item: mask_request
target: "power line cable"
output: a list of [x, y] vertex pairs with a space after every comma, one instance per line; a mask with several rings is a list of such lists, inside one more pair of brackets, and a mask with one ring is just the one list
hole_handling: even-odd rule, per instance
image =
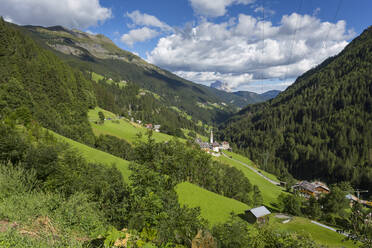
[[[263, 42], [262, 51], [262, 61], [264, 57], [265, 47], [265, 35], [264, 31], [265, 19], [265, 15], [264, 0], [262, 0], [262, 38]], [[261, 91], [263, 91], [263, 85], [264, 81], [263, 83], [264, 76], [263, 67], [261, 70], [261, 81], [262, 79], [261, 86]], [[263, 61], [262, 62], [263, 64]]]
[[[342, 4], [342, 0], [339, 0], [335, 14], [333, 18], [333, 22], [335, 22], [339, 12]], [[326, 48], [325, 47], [326, 41], [327, 43], [328, 38], [331, 28], [331, 23], [328, 29], [326, 37], [323, 42], [322, 49]]]
[[[293, 48], [296, 41], [296, 37], [298, 28], [299, 20], [299, 13], [301, 10], [303, 4], [303, 0], [301, 0], [300, 3], [297, 13], [296, 20], [295, 30], [292, 36], [293, 36], [290, 51], [289, 58], [289, 62], [290, 62], [292, 58]], [[285, 77], [284, 78], [284, 82], [287, 78], [287, 76], [289, 69], [289, 64], [286, 69]]]

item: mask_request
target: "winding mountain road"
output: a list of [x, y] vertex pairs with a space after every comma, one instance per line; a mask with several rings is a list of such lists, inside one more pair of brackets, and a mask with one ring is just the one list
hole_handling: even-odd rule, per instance
[[261, 173], [259, 172], [260, 171], [251, 166], [245, 163], [230, 157], [223, 152], [221, 152], [225, 157], [241, 164], [250, 169], [260, 176], [262, 177], [269, 182], [275, 185], [280, 186], [280, 183], [273, 180], [267, 177]]

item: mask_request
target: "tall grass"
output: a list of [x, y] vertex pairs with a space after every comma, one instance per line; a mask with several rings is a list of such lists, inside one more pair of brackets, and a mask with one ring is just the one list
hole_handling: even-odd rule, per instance
[[[97, 204], [89, 200], [89, 195], [82, 192], [76, 193], [68, 198], [63, 197], [59, 192], [45, 192], [37, 188], [38, 183], [35, 174], [32, 170], [26, 170], [18, 166], [0, 164], [0, 220], [9, 225], [0, 234], [0, 247], [67, 247], [74, 243], [73, 247], [79, 247], [79, 242], [76, 240], [86, 240], [97, 237], [99, 233], [103, 233], [106, 224], [102, 213], [97, 209]], [[19, 242], [26, 244], [19, 246]]]

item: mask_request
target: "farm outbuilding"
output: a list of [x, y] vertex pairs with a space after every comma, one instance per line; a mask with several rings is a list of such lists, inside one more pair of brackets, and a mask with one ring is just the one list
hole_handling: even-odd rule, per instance
[[265, 206], [261, 206], [248, 210], [244, 211], [248, 222], [253, 223], [267, 223], [269, 219], [270, 218], [268, 218], [271, 213]]

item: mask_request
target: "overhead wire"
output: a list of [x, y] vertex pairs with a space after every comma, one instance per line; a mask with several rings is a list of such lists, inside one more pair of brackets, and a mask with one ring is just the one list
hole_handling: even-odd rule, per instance
[[[298, 28], [299, 20], [299, 12], [301, 11], [303, 3], [303, 0], [301, 0], [300, 3], [299, 7], [297, 12], [296, 19], [295, 29], [292, 36], [292, 40], [290, 50], [289, 59], [289, 63], [291, 62], [293, 52], [293, 48], [296, 41], [296, 37]], [[287, 66], [285, 75], [284, 80], [285, 81], [286, 81], [289, 70], [289, 68], [290, 64]]]
[[[339, 0], [335, 14], [333, 18], [333, 22], [335, 22], [337, 18], [339, 12], [342, 4], [342, 0]], [[322, 49], [326, 48], [326, 45], [325, 45], [328, 39], [331, 28], [331, 26], [330, 24], [327, 32], [327, 34], [324, 40], [323, 39]]]
[[[265, 35], [264, 31], [265, 19], [265, 9], [264, 0], [262, 0], [262, 38], [263, 42], [262, 49], [262, 63], [263, 65], [263, 61], [265, 49]], [[263, 88], [264, 80], [263, 82], [264, 77], [264, 73], [263, 71], [265, 70], [261, 69], [261, 90], [263, 94]]]

